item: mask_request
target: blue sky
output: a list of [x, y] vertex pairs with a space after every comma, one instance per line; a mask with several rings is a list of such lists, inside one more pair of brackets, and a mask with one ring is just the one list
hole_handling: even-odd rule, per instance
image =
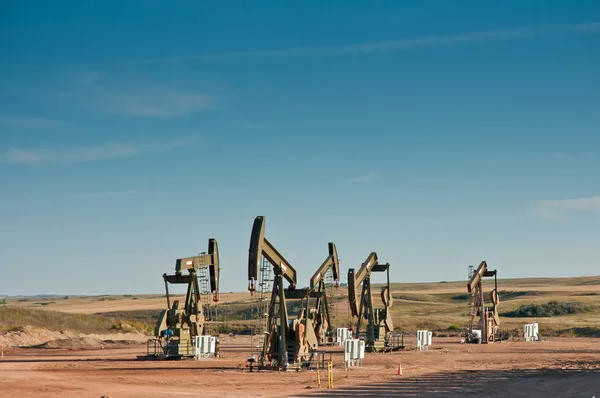
[[221, 2], [163, 2], [147, 0], [90, 2], [3, 2], [0, 14], [0, 243], [0, 294], [90, 294], [163, 292], [162, 273], [173, 271], [175, 258], [206, 251], [208, 238], [216, 237], [222, 255], [221, 291], [245, 291], [249, 236], [255, 216], [266, 215], [266, 235], [297, 269], [302, 287], [327, 255], [327, 241], [336, 242], [345, 282], [348, 267], [358, 267], [372, 250], [391, 264], [393, 281], [459, 280], [466, 278], [467, 266], [485, 260], [504, 277], [595, 275], [599, 253], [600, 201], [600, 2], [506, 1], [491, 6], [472, 1], [294, 2], [235, 1]]

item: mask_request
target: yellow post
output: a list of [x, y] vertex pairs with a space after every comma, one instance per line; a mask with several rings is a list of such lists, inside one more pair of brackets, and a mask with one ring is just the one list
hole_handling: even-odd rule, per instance
[[333, 375], [332, 366], [332, 362], [329, 362], [328, 365], [328, 388], [333, 388]]
[[321, 383], [319, 367], [317, 364], [317, 380], [318, 388], [321, 388]]

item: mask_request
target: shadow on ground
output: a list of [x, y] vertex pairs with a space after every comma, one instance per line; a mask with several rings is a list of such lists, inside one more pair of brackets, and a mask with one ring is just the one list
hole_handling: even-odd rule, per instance
[[509, 371], [466, 371], [447, 373], [441, 373], [412, 378], [401, 378], [383, 383], [375, 383], [329, 389], [312, 390], [292, 397], [315, 397], [319, 396], [336, 397], [375, 397], [379, 398], [390, 397], [463, 397], [467, 396], [476, 397], [545, 397], [549, 396], [572, 397], [587, 397], [600, 396], [600, 372], [596, 371], [552, 370], [513, 370]]

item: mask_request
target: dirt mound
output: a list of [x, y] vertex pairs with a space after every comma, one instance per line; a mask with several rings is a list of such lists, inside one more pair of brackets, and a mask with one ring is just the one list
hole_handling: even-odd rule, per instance
[[88, 349], [109, 348], [113, 348], [134, 345], [139, 345], [140, 341], [130, 340], [104, 340], [88, 337], [72, 337], [74, 338], [52, 340], [38, 345], [32, 346], [31, 348], [63, 349]]
[[58, 348], [67, 349], [90, 348], [101, 348], [101, 341], [94, 339], [85, 338], [77, 337], [72, 337], [74, 338], [51, 340], [46, 342], [42, 344], [31, 346], [31, 348]]
[[7, 332], [0, 336], [0, 344], [10, 347], [19, 347], [32, 346], [37, 344], [41, 344], [50, 340], [55, 340], [66, 339], [74, 337], [75, 335], [68, 331], [59, 332], [47, 330], [48, 329], [29, 326], [26, 326], [21, 328]]
[[36, 327], [27, 326], [0, 335], [0, 344], [9, 347], [55, 348], [66, 348], [73, 349], [118, 347], [142, 344], [146, 342], [149, 337], [141, 333], [132, 333], [96, 334], [76, 334], [69, 331], [58, 332]]

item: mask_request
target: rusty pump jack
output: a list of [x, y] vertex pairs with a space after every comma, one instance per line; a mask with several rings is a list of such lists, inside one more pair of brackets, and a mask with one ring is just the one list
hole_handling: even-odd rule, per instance
[[[495, 341], [502, 340], [506, 337], [499, 331], [500, 321], [498, 311], [499, 298], [497, 282], [497, 270], [489, 270], [486, 261], [482, 261], [477, 269], [473, 274], [467, 285], [468, 292], [471, 296], [471, 310], [470, 317], [465, 338], [466, 342], [471, 343], [481, 342], [482, 343], [492, 343]], [[485, 302], [482, 283], [484, 277], [494, 277], [494, 288], [490, 293], [491, 306], [486, 306]], [[475, 321], [476, 316], [479, 316], [479, 321]], [[480, 331], [481, 335], [477, 334], [476, 330]]]
[[[348, 272], [348, 286], [349, 304], [352, 316], [358, 318], [354, 335], [359, 336], [362, 318], [366, 319], [365, 350], [369, 352], [386, 351], [401, 349], [402, 345], [392, 343], [390, 335], [394, 328], [391, 316], [390, 309], [393, 303], [389, 285], [389, 273], [390, 263], [383, 264], [378, 262], [377, 254], [372, 251], [356, 273], [352, 267]], [[381, 291], [381, 298], [384, 308], [374, 308], [373, 298], [372, 297], [370, 276], [372, 272], [387, 272], [387, 284]], [[359, 298], [357, 294], [357, 287], [362, 283], [362, 291]], [[360, 300], [360, 309], [358, 303]]]
[[[296, 289], [297, 279], [297, 273], [293, 267], [264, 236], [265, 226], [265, 216], [257, 216], [254, 221], [249, 249], [248, 276], [249, 281], [248, 290], [253, 293], [257, 289], [259, 282], [259, 273], [261, 258], [265, 258], [272, 267], [274, 275], [272, 290], [266, 316], [267, 320], [263, 345], [258, 362], [259, 368], [265, 368], [267, 360], [271, 368], [280, 367], [287, 369], [290, 364], [305, 364], [310, 362], [318, 345], [318, 341], [315, 331], [314, 319], [319, 319], [316, 313], [303, 310], [295, 320], [288, 315], [287, 300], [299, 300], [309, 297], [321, 297], [310, 289]], [[334, 245], [330, 243], [330, 255], [322, 267], [327, 268], [333, 264], [337, 264], [337, 253]], [[284, 279], [289, 283], [289, 287], [284, 289]], [[318, 278], [314, 282], [318, 284]]]
[[[219, 258], [217, 241], [213, 239], [208, 240], [208, 253], [202, 253], [198, 256], [176, 259], [175, 274], [171, 275], [163, 274], [166, 292], [167, 309], [161, 311], [154, 332], [155, 338], [148, 341], [154, 341], [154, 356], [170, 358], [194, 357], [193, 343], [196, 336], [206, 335], [205, 324], [206, 318], [201, 296], [213, 293], [213, 301], [218, 302], [219, 272]], [[179, 300], [174, 300], [172, 304], [169, 292], [169, 284], [187, 284], [187, 291], [184, 305], [181, 309]], [[158, 346], [162, 346], [162, 353], [158, 353]], [[182, 274], [187, 270], [189, 274]]]

